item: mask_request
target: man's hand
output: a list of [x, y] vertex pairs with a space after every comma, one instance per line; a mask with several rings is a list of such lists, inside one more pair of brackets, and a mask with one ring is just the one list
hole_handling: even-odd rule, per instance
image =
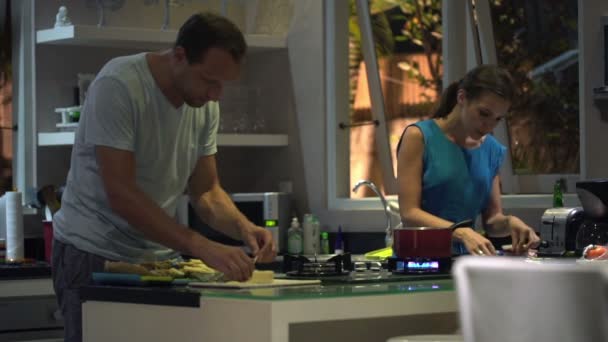
[[224, 245], [207, 239], [205, 239], [205, 244], [192, 254], [193, 255], [200, 258], [209, 266], [223, 273], [227, 280], [244, 281], [248, 280], [252, 275], [254, 268], [254, 264], [253, 259], [248, 256], [241, 248]]
[[256, 262], [273, 262], [277, 253], [275, 242], [273, 241], [271, 232], [261, 227], [253, 225], [253, 224], [249, 222], [241, 228], [241, 239], [251, 249], [252, 253], [256, 258]]
[[471, 228], [459, 228], [454, 230], [453, 237], [460, 240], [465, 246], [468, 251], [471, 255], [483, 256], [484, 255], [495, 255], [496, 252], [491, 242], [483, 236], [475, 231]]

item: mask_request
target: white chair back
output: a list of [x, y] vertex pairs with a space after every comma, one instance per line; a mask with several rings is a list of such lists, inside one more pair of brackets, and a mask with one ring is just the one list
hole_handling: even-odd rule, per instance
[[453, 267], [453, 271], [458, 298], [462, 333], [466, 342], [507, 342], [608, 341], [608, 302], [606, 274], [601, 268], [574, 263], [534, 263], [518, 258], [465, 256], [458, 259]]

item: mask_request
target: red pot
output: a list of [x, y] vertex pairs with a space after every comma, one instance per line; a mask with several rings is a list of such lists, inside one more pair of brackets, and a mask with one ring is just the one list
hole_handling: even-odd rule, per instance
[[406, 227], [396, 228], [393, 230], [394, 240], [394, 249], [397, 257], [402, 259], [417, 258], [439, 258], [452, 256], [452, 235], [453, 229], [460, 227], [469, 227], [473, 224], [471, 220], [467, 220], [455, 224], [446, 228], [422, 227]]

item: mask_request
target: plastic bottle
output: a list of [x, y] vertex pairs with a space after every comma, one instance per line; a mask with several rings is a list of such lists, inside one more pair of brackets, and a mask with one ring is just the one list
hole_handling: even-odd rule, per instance
[[299, 223], [298, 219], [294, 216], [292, 219], [291, 225], [288, 231], [288, 244], [287, 248], [289, 254], [295, 255], [302, 254], [303, 243], [302, 230]]
[[563, 180], [559, 179], [555, 182], [553, 192], [553, 207], [555, 208], [559, 208], [564, 206], [563, 201], [562, 185], [562, 181]]
[[322, 232], [321, 235], [321, 244], [320, 242], [321, 248], [321, 254], [329, 254], [329, 246], [328, 233], [326, 232]]
[[312, 255], [317, 253], [318, 244], [319, 238], [318, 233], [315, 232], [314, 216], [311, 214], [305, 214], [303, 220], [302, 224], [303, 236], [303, 253], [306, 255]]
[[321, 253], [321, 249], [320, 238], [321, 240], [320, 224], [319, 219], [315, 216], [313, 214], [312, 218], [313, 236], [313, 246], [316, 253]]

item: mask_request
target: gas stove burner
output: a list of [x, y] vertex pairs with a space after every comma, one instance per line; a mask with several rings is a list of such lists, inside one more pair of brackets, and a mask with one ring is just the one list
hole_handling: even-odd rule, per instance
[[311, 260], [308, 257], [299, 255], [284, 255], [283, 272], [290, 276], [301, 276], [305, 277], [316, 276], [340, 276], [349, 274], [353, 270], [353, 265], [351, 261], [350, 254], [342, 254], [338, 255], [321, 255]]
[[335, 272], [336, 268], [336, 263], [334, 262], [312, 262], [308, 263], [304, 263], [302, 266], [302, 272], [307, 273], [320, 273]]
[[394, 274], [411, 274], [444, 273], [450, 273], [452, 262], [452, 258], [438, 257], [440, 258], [411, 258], [403, 259], [394, 257], [388, 259], [388, 269]]
[[311, 272], [305, 271], [292, 271], [286, 272], [286, 276], [287, 275], [291, 277], [332, 277], [345, 276], [350, 274], [350, 272], [346, 271], [339, 272], [333, 271], [320, 271], [316, 270]]

